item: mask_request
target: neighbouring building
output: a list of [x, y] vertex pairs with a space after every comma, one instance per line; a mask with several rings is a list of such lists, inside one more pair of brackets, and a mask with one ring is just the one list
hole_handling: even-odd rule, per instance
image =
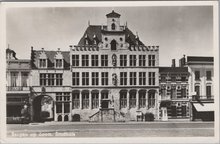
[[175, 59], [173, 59], [173, 62], [171, 67], [159, 67], [159, 71], [160, 77], [159, 75], [160, 89], [160, 93], [161, 97], [160, 104], [160, 110], [161, 120], [167, 121], [169, 119], [189, 119], [190, 115], [189, 90], [189, 85], [188, 81], [189, 75], [188, 68], [186, 67], [176, 67], [175, 64]]
[[214, 76], [214, 67], [213, 69], [214, 62], [214, 58], [212, 57], [207, 57], [191, 56], [187, 56], [187, 60], [185, 63], [185, 58], [183, 58], [179, 61], [182, 61], [183, 66], [187, 66], [190, 74], [189, 79], [189, 90], [191, 106], [191, 119], [194, 120], [214, 120], [214, 82], [213, 84]]
[[6, 51], [6, 75], [7, 81], [6, 79], [7, 84], [6, 91], [6, 96], [7, 114], [6, 112], [7, 118], [7, 122], [11, 121], [12, 119], [16, 120], [14, 119], [21, 117], [21, 111], [26, 103], [27, 105], [29, 100], [30, 94], [30, 73], [31, 69], [30, 64], [30, 60], [22, 59], [17, 59], [16, 57], [16, 53], [12, 50], [9, 48], [7, 48]]
[[136, 120], [137, 113], [139, 114], [152, 113], [156, 119], [159, 119], [158, 109], [159, 87], [158, 75], [159, 69], [158, 67], [159, 63], [159, 46], [147, 46], [142, 43], [137, 35], [134, 35], [128, 27], [120, 24], [120, 14], [113, 11], [106, 15], [107, 19], [107, 25], [89, 25], [78, 44], [70, 47], [70, 61], [72, 76], [72, 108], [71, 112], [74, 117], [83, 120], [99, 121], [120, 120], [123, 118], [126, 120]]
[[40, 50], [34, 50], [32, 46], [31, 53], [31, 66], [32, 70], [31, 73], [32, 77], [31, 94], [30, 101], [31, 107], [30, 105], [31, 115], [32, 121], [53, 120], [51, 121], [71, 121], [72, 100], [71, 95], [72, 90], [71, 89], [71, 77], [72, 77], [70, 69], [70, 52], [66, 51], [61, 51], [58, 47], [58, 51], [47, 51], [43, 48]]

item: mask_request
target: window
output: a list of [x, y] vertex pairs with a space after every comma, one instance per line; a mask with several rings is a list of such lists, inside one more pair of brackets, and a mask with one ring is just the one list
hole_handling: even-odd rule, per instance
[[101, 55], [101, 66], [108, 66], [108, 55]]
[[206, 93], [207, 99], [211, 99], [211, 86], [206, 86]]
[[79, 66], [79, 55], [72, 55], [72, 66]]
[[89, 85], [89, 72], [82, 72], [82, 85]]
[[200, 80], [200, 71], [195, 71], [195, 80]]
[[127, 106], [127, 92], [121, 92], [120, 95], [120, 108], [126, 108]]
[[72, 75], [72, 84], [73, 86], [78, 85], [79, 85], [79, 72], [73, 72]]
[[21, 86], [26, 87], [28, 86], [28, 73], [24, 72], [22, 72], [21, 75]]
[[63, 103], [64, 105], [64, 113], [70, 113], [70, 103]]
[[155, 72], [149, 72], [148, 75], [148, 84], [151, 85], [155, 85]]
[[161, 93], [162, 99], [166, 97], [166, 88], [164, 87], [162, 88], [161, 89]]
[[139, 94], [139, 108], [143, 108], [146, 107], [146, 94], [142, 92], [140, 93]]
[[101, 99], [108, 99], [108, 92], [104, 92], [102, 93], [101, 94]]
[[116, 50], [116, 42], [117, 41], [113, 40], [111, 42], [111, 50]]
[[82, 66], [89, 66], [89, 55], [82, 55]]
[[136, 66], [136, 55], [130, 55], [130, 66]]
[[62, 103], [60, 102], [56, 102], [56, 113], [62, 113]]
[[63, 74], [56, 74], [56, 85], [58, 86], [62, 86], [63, 84], [63, 76], [62, 78]]
[[127, 72], [120, 72], [120, 85], [127, 85]]
[[127, 66], [127, 55], [120, 55], [120, 66]]
[[182, 82], [185, 82], [186, 80], [186, 76], [182, 76], [181, 79]]
[[153, 107], [152, 108], [155, 106], [155, 92], [149, 92], [148, 105], [149, 108]]
[[102, 85], [108, 85], [108, 72], [103, 72], [101, 73], [102, 81]]
[[39, 67], [42, 68], [46, 68], [46, 59], [39, 59]]
[[73, 94], [72, 101], [72, 108], [75, 109], [79, 109], [80, 105], [79, 93], [73, 93], [72, 96]]
[[55, 82], [54, 74], [48, 74], [48, 86], [54, 86], [55, 85], [54, 81]]
[[97, 93], [92, 93], [92, 109], [99, 108], [99, 94]]
[[130, 108], [135, 108], [136, 106], [136, 92], [130, 92], [129, 100], [129, 104]]
[[60, 92], [56, 93], [56, 113], [70, 113], [70, 93], [65, 93]]
[[182, 98], [186, 98], [186, 88], [182, 88], [181, 91], [181, 96]]
[[176, 87], [172, 87], [171, 90], [171, 99], [176, 99], [177, 98], [176, 91]]
[[11, 85], [12, 87], [16, 87], [18, 83], [18, 73], [16, 72], [11, 72]]
[[175, 82], [176, 80], [176, 76], [171, 76], [171, 82]]
[[162, 83], [163, 82], [166, 82], [166, 76], [165, 75], [161, 75], [160, 79]]
[[200, 96], [200, 86], [195, 86], [195, 91], [197, 96]]
[[139, 66], [146, 66], [146, 55], [139, 55]]
[[98, 66], [98, 55], [93, 55], [91, 56], [92, 58], [92, 66]]
[[113, 30], [115, 30], [115, 26], [116, 27], [114, 23], [112, 23], [111, 28]]
[[89, 93], [82, 93], [82, 109], [88, 109], [89, 107]]
[[155, 55], [149, 55], [148, 58], [148, 65], [151, 66], [155, 66]]
[[56, 68], [62, 68], [63, 66], [62, 62], [64, 61], [61, 59], [56, 59], [56, 63], [55, 61], [56, 65]]
[[136, 85], [136, 72], [130, 72], [130, 85]]
[[99, 81], [99, 73], [97, 72], [92, 72], [92, 85], [98, 85]]
[[40, 86], [46, 86], [47, 84], [47, 80], [46, 75], [48, 74], [40, 74]]
[[206, 76], [207, 80], [211, 80], [211, 71], [206, 71]]
[[139, 72], [139, 85], [146, 85], [146, 72]]

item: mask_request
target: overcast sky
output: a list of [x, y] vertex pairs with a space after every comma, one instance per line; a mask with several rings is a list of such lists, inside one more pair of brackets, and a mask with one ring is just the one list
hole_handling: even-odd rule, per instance
[[88, 22], [89, 20], [91, 25], [97, 25], [106, 24], [107, 20], [105, 15], [111, 12], [113, 9], [121, 15], [121, 24], [124, 25], [127, 20], [128, 27], [134, 34], [138, 33], [141, 41], [146, 45], [159, 45], [160, 62], [160, 66], [171, 66], [171, 59], [175, 58], [177, 60], [184, 55], [182, 54], [200, 56], [213, 56], [213, 10], [211, 6], [171, 6], [169, 7], [165, 6], [163, 7], [120, 7], [112, 8], [114, 7], [90, 8], [43, 8], [8, 8], [6, 17], [7, 27], [6, 31], [7, 37], [7, 44], [9, 44], [11, 49], [15, 50], [19, 59], [30, 59], [30, 51], [32, 46], [36, 49], [44, 48], [47, 50], [56, 50], [60, 48], [65, 51], [69, 50], [69, 45], [76, 45], [82, 36], [88, 26]]

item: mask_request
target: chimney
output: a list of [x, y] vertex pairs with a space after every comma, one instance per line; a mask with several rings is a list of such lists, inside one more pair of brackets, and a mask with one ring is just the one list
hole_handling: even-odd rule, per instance
[[33, 46], [31, 46], [31, 51], [33, 51]]
[[184, 67], [186, 64], [186, 62], [185, 55], [182, 56], [184, 57], [179, 60], [179, 65], [180, 67]]
[[176, 59], [172, 59], [172, 63], [171, 67], [176, 67], [175, 60]]

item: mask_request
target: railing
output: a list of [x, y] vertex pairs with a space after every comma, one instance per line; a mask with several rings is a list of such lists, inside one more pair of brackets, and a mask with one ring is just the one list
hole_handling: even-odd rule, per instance
[[200, 96], [194, 95], [196, 96], [192, 96], [191, 98], [193, 101], [202, 100], [214, 100], [214, 96], [213, 95], [209, 96]]
[[7, 86], [7, 91], [28, 91], [31, 89], [27, 86]]

